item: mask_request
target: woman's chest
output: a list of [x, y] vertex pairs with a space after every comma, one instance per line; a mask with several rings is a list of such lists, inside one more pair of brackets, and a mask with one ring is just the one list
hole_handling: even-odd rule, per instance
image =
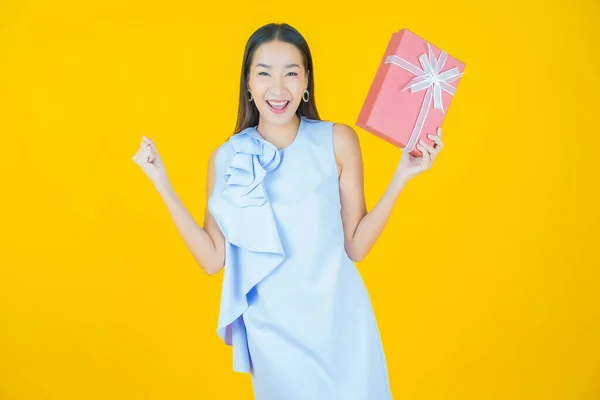
[[265, 177], [265, 188], [270, 201], [275, 206], [282, 204], [289, 205], [318, 204], [322, 201], [324, 205], [339, 203], [339, 187], [338, 168], [334, 157], [318, 151], [290, 152], [283, 152], [279, 166]]

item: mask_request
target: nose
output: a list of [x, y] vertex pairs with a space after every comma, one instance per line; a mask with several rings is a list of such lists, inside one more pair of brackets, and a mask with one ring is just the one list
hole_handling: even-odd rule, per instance
[[274, 79], [272, 81], [272, 87], [273, 95], [277, 96], [277, 95], [281, 94], [281, 93], [284, 88], [284, 81], [282, 76], [276, 75]]

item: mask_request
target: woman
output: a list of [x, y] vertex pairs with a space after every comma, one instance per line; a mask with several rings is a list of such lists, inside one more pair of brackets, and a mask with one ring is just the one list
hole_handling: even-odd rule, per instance
[[368, 293], [353, 261], [362, 261], [381, 233], [401, 190], [409, 179], [429, 168], [442, 146], [440, 135], [429, 135], [436, 145], [419, 144], [423, 157], [403, 156], [386, 191], [375, 207], [367, 213], [364, 196], [362, 157], [357, 133], [347, 125], [320, 120], [315, 103], [313, 62], [307, 43], [295, 29], [286, 24], [267, 24], [253, 33], [246, 45], [241, 76], [238, 119], [234, 134], [211, 153], [208, 164], [207, 203], [203, 228], [199, 227], [183, 206], [170, 185], [163, 163], [153, 142], [145, 136], [134, 159], [152, 181], [163, 198], [184, 241], [205, 272], [212, 276], [225, 266], [217, 333], [233, 350], [233, 370], [251, 373], [255, 398], [261, 400], [382, 400], [391, 398], [385, 357]]

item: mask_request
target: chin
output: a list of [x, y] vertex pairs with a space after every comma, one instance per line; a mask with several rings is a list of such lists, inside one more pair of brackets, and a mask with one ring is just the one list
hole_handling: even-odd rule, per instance
[[270, 124], [277, 125], [283, 125], [288, 122], [292, 119], [297, 115], [297, 109], [291, 110], [287, 110], [286, 113], [277, 115], [272, 113], [269, 109], [263, 109], [265, 110], [260, 110], [260, 114], [269, 121]]

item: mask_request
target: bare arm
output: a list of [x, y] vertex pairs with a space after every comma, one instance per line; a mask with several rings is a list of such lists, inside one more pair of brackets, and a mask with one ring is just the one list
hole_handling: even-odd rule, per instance
[[170, 184], [159, 186], [158, 191], [167, 207], [176, 226], [186, 245], [196, 261], [208, 275], [213, 275], [220, 271], [223, 267], [225, 259], [225, 242], [224, 237], [214, 218], [208, 208], [208, 199], [210, 198], [215, 180], [215, 168], [214, 164], [217, 148], [211, 154], [209, 159], [207, 177], [206, 204], [205, 209], [204, 228], [200, 227], [189, 213], [182, 203]]
[[357, 134], [350, 126], [343, 124], [334, 124], [334, 146], [337, 162], [341, 169], [339, 180], [340, 184], [341, 211], [344, 230], [346, 252], [353, 261], [362, 261], [366, 256], [381, 234], [393, 209], [398, 196], [405, 185], [405, 181], [394, 177], [379, 201], [371, 211], [367, 213], [364, 191], [364, 176], [361, 149]]

